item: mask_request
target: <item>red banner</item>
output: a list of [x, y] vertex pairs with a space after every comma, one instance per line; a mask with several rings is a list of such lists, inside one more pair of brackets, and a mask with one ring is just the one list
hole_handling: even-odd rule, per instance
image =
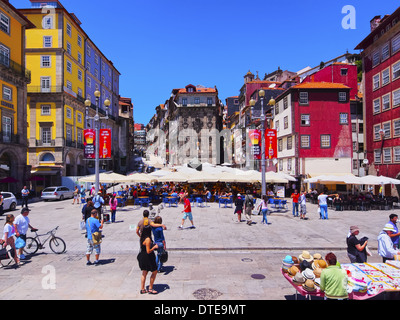
[[99, 153], [99, 158], [102, 159], [111, 159], [111, 143], [112, 145], [111, 129], [101, 129], [100, 131], [100, 135], [99, 140], [100, 138]]
[[95, 149], [96, 133], [94, 129], [85, 129], [84, 132], [84, 155], [85, 159], [95, 159]]
[[265, 136], [266, 146], [265, 144], [266, 150], [266, 158], [269, 159], [273, 159], [278, 157], [277, 138], [277, 131], [274, 129], [266, 129]]
[[251, 153], [253, 155], [254, 159], [261, 159], [261, 139], [262, 135], [260, 130], [250, 130], [248, 131], [249, 133]]

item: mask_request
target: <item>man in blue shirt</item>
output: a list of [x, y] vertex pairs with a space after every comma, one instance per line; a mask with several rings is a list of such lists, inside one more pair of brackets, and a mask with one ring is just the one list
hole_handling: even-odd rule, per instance
[[[154, 243], [158, 245], [157, 251], [156, 262], [158, 270], [158, 272], [163, 272], [162, 267], [163, 263], [161, 261], [160, 257], [164, 250], [166, 250], [166, 245], [164, 236], [163, 232], [163, 228], [164, 227], [161, 226], [157, 227], [152, 227], [153, 234], [154, 238]], [[162, 217], [158, 216], [154, 218], [154, 223], [160, 225], [162, 224]]]
[[86, 265], [91, 265], [90, 258], [91, 254], [95, 251], [95, 259], [96, 259], [93, 264], [98, 265], [99, 261], [99, 257], [101, 252], [101, 248], [100, 243], [96, 244], [93, 243], [93, 233], [98, 232], [103, 228], [103, 224], [104, 222], [102, 219], [101, 224], [97, 217], [98, 212], [95, 208], [91, 212], [91, 217], [87, 219], [86, 223], [87, 237], [87, 249], [86, 253], [87, 261]]
[[21, 191], [22, 199], [22, 209], [25, 205], [26, 208], [28, 208], [28, 203], [29, 193], [30, 193], [26, 186], [25, 185]]
[[390, 221], [388, 223], [392, 225], [395, 231], [390, 235], [389, 235], [393, 243], [395, 249], [398, 249], [399, 247], [399, 239], [400, 233], [397, 226], [398, 215], [396, 214], [391, 214], [389, 217]]
[[104, 205], [104, 200], [101, 195], [101, 191], [99, 191], [97, 195], [93, 197], [92, 202], [93, 200], [94, 206], [94, 208], [97, 209], [98, 213], [98, 219], [101, 220], [102, 220], [102, 205]]

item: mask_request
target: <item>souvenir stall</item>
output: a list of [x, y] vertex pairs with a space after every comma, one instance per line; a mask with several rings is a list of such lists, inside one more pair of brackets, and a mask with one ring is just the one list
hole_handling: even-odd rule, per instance
[[[400, 291], [400, 261], [387, 261], [387, 263], [356, 263], [340, 264], [341, 268], [346, 271], [348, 277], [347, 292], [350, 300], [362, 300], [369, 299], [383, 292], [391, 292]], [[296, 300], [299, 294], [309, 299], [313, 296], [320, 297], [324, 297], [324, 292], [320, 290], [320, 277], [322, 272], [328, 265], [319, 253], [312, 255], [307, 251], [303, 251], [298, 257], [287, 255], [282, 261], [281, 271], [284, 278], [295, 288]]]

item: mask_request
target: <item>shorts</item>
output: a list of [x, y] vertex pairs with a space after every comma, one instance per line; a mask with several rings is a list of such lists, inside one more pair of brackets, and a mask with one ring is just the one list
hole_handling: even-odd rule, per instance
[[188, 217], [191, 222], [193, 220], [192, 213], [190, 212], [184, 212], [182, 219], [185, 220], [186, 220]]
[[100, 254], [101, 252], [101, 248], [100, 244], [94, 245], [92, 240], [90, 240], [88, 239], [87, 245], [87, 249], [86, 254], [92, 254], [94, 249], [95, 253], [96, 254]]
[[304, 204], [300, 205], [301, 214], [305, 215], [307, 213], [306, 206], [307, 205], [302, 205]]

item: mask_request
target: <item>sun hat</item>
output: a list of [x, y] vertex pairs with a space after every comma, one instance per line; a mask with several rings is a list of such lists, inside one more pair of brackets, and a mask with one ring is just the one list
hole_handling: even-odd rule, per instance
[[298, 258], [294, 256], [292, 256], [292, 257], [294, 264], [299, 264]]
[[298, 272], [293, 278], [293, 283], [298, 285], [302, 285], [306, 280], [302, 274], [303, 273]]
[[308, 251], [303, 251], [302, 254], [299, 255], [299, 261], [301, 262], [305, 260], [306, 261], [311, 263], [314, 259], [313, 258]]
[[290, 264], [294, 264], [294, 260], [293, 262], [292, 256], [288, 255], [283, 259], [284, 264], [285, 263]]
[[314, 261], [315, 268], [319, 268], [323, 269], [327, 267], [327, 264], [325, 260], [321, 259]]
[[315, 285], [313, 280], [307, 279], [304, 284], [302, 284], [303, 289], [309, 292], [315, 291], [316, 289]]
[[305, 260], [303, 260], [299, 265], [301, 271], [303, 271], [308, 268], [312, 269], [312, 267], [311, 263]]
[[288, 269], [288, 273], [290, 276], [294, 276], [301, 271], [295, 266], [292, 266], [292, 267]]
[[308, 268], [302, 272], [302, 274], [307, 281], [307, 279], [311, 280], [314, 280], [315, 278], [315, 276], [312, 270]]
[[358, 226], [351, 226], [350, 229], [351, 234], [352, 233], [358, 230], [359, 232], [359, 230]]
[[322, 269], [320, 268], [315, 268], [313, 272], [316, 278], [320, 278], [322, 271]]
[[395, 232], [395, 230], [392, 224], [389, 223], [385, 224], [385, 225], [383, 229], [385, 231], [390, 231]]
[[313, 259], [316, 260], [322, 259], [322, 255], [318, 253], [316, 253], [313, 255]]

